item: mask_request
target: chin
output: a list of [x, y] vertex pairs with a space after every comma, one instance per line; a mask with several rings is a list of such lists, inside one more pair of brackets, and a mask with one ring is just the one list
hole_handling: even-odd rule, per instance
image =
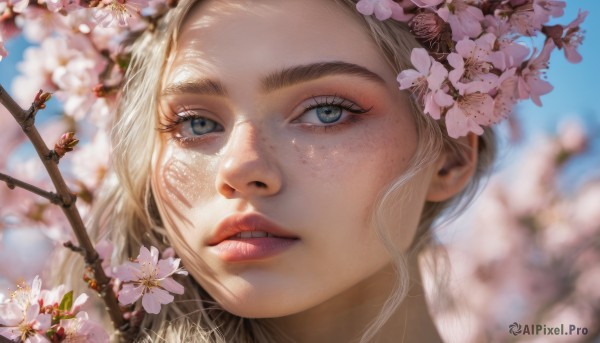
[[228, 312], [240, 317], [249, 318], [272, 318], [285, 316], [300, 312], [306, 309], [301, 306], [297, 306], [297, 304], [291, 304], [281, 300], [282, 299], [265, 299], [261, 298], [244, 299], [242, 298], [229, 299], [225, 301], [218, 301], [219, 304]]

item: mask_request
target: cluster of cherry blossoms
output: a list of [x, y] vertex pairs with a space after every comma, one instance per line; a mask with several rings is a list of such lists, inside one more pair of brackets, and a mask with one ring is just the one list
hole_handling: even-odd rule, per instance
[[15, 341], [31, 343], [52, 342], [80, 342], [103, 343], [109, 341], [109, 336], [101, 325], [91, 320], [86, 312], [80, 310], [89, 297], [83, 293], [74, 299], [73, 291], [66, 291], [63, 284], [51, 290], [43, 290], [40, 278], [36, 276], [31, 285], [22, 284], [6, 299], [0, 299], [0, 335]]
[[[577, 49], [583, 41], [583, 33], [580, 27], [588, 12], [583, 11], [568, 25], [548, 25], [550, 19], [563, 16], [566, 2], [558, 0], [405, 0], [398, 2], [390, 0], [360, 0], [357, 4], [358, 11], [365, 15], [373, 15], [380, 20], [392, 19], [406, 22], [414, 36], [425, 47], [412, 49], [411, 59], [414, 69], [403, 70], [397, 77], [401, 89], [410, 89], [421, 105], [425, 113], [436, 119], [444, 119], [449, 135], [455, 139], [471, 132], [480, 135], [484, 132], [482, 126], [489, 126], [509, 117], [518, 101], [528, 99], [541, 106], [540, 96], [548, 93], [554, 88], [544, 78], [551, 53], [557, 49], [562, 49], [568, 61], [578, 63], [582, 58]], [[540, 34], [546, 37], [541, 49], [532, 46], [533, 38]]]
[[[109, 341], [109, 335], [99, 323], [90, 319], [87, 313], [80, 310], [89, 297], [85, 294], [81, 294], [74, 300], [73, 291], [66, 291], [65, 285], [60, 285], [51, 290], [43, 290], [41, 279], [37, 275], [31, 285], [22, 284], [6, 298], [0, 292], [0, 335], [12, 340], [29, 343], [56, 342], [78, 342], [105, 343]], [[104, 269], [113, 280], [113, 287], [117, 289], [118, 298], [121, 305], [135, 304], [142, 297], [142, 306], [146, 313], [158, 314], [161, 306], [172, 302], [174, 298], [170, 293], [183, 294], [184, 288], [171, 277], [175, 274], [187, 275], [187, 272], [179, 268], [180, 259], [173, 257], [173, 249], [167, 249], [162, 255], [166, 258], [160, 259], [158, 249], [152, 246], [149, 250], [142, 246], [138, 258], [116, 267], [110, 267], [110, 256], [112, 252], [112, 245], [106, 241], [101, 241], [97, 248], [101, 256]], [[93, 288], [93, 279], [86, 279]], [[125, 307], [123, 316], [128, 316]]]

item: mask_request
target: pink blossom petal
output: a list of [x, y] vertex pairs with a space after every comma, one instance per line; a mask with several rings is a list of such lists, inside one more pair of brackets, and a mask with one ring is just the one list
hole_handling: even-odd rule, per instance
[[171, 278], [170, 277], [164, 279], [160, 281], [160, 287], [161, 287], [168, 291], [172, 293], [179, 294], [183, 294], [184, 292], [184, 287], [180, 284]]
[[358, 12], [364, 15], [368, 16], [373, 14], [374, 10], [374, 4], [372, 1], [368, 0], [361, 0], [356, 4], [356, 8]]
[[144, 288], [145, 287], [141, 285], [137, 287], [131, 284], [125, 284], [119, 293], [118, 296], [119, 303], [123, 305], [131, 304], [137, 301], [142, 295]]
[[453, 97], [446, 93], [446, 92], [439, 90], [434, 93], [434, 99], [437, 104], [442, 107], [448, 107], [452, 105], [453, 105], [454, 101], [455, 101]]
[[456, 46], [456, 50], [458, 54], [460, 54], [464, 59], [473, 55], [475, 51], [477, 46], [476, 42], [472, 40], [467, 37], [464, 38], [457, 42]]
[[130, 281], [137, 280], [138, 278], [138, 273], [139, 269], [137, 268], [137, 264], [129, 262], [126, 262], [126, 263], [120, 266], [115, 267], [114, 270], [114, 276], [118, 278], [120, 280], [124, 282], [128, 282]]
[[428, 92], [425, 96], [425, 102], [424, 113], [429, 114], [433, 119], [437, 120], [441, 118], [441, 108], [435, 100], [434, 97], [433, 92]]
[[18, 325], [23, 319], [23, 309], [14, 302], [7, 302], [9, 303], [0, 304], [0, 325], [9, 326], [13, 327]]
[[581, 55], [577, 50], [577, 47], [569, 46], [565, 46], [564, 49], [564, 53], [567, 60], [572, 63], [580, 63], [583, 59]]
[[416, 69], [423, 75], [427, 75], [431, 67], [431, 58], [428, 53], [426, 49], [422, 48], [414, 48], [411, 53], [411, 62]]
[[82, 306], [86, 303], [89, 297], [87, 294], [83, 293], [77, 297], [72, 306], [71, 312], [78, 312], [81, 307]]
[[173, 301], [174, 297], [170, 294], [162, 289], [156, 288], [151, 288], [142, 298], [142, 305], [146, 312], [154, 314], [158, 314], [160, 311], [161, 304], [167, 304]]
[[20, 331], [17, 327], [13, 326], [11, 327], [0, 327], [0, 336], [3, 336], [11, 340], [16, 341], [18, 340], [16, 339], [20, 339], [21, 332]]
[[28, 337], [25, 341], [25, 343], [50, 343], [50, 341], [45, 337], [39, 334], [35, 334], [35, 335]]
[[398, 75], [397, 80], [399, 82], [401, 90], [410, 88], [418, 84], [419, 80], [419, 79], [423, 77], [423, 75], [413, 69], [406, 69], [408, 70], [404, 70]]
[[49, 314], [39, 314], [36, 319], [36, 323], [33, 328], [40, 331], [44, 331], [50, 328], [52, 319], [52, 316]]
[[180, 261], [179, 257], [178, 259], [169, 258], [167, 259], [163, 259], [158, 262], [157, 267], [157, 273], [156, 277], [157, 279], [161, 279], [171, 275], [176, 271], [179, 266]]
[[443, 83], [448, 76], [448, 70], [440, 62], [434, 61], [431, 68], [429, 76], [427, 78], [429, 89], [433, 91], [440, 89]]
[[376, 18], [381, 21], [391, 18], [392, 12], [391, 8], [387, 5], [385, 1], [379, 1], [379, 2], [375, 4], [374, 11]]
[[532, 100], [536, 105], [541, 107], [542, 103], [540, 97], [542, 95], [550, 93], [554, 88], [549, 82], [539, 79], [534, 79], [529, 82], [531, 86], [530, 96]]

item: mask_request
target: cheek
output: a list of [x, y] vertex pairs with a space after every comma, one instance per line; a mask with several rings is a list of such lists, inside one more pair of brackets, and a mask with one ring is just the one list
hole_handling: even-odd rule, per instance
[[198, 208], [203, 206], [211, 198], [209, 193], [214, 187], [214, 172], [212, 172], [211, 162], [202, 155], [190, 150], [186, 150], [164, 144], [153, 166], [152, 177], [152, 190], [164, 225], [171, 241], [180, 255], [182, 251], [195, 251], [197, 247], [188, 245], [189, 242], [197, 242], [201, 232], [198, 228]]
[[206, 194], [214, 187], [214, 173], [211, 161], [207, 159], [204, 155], [197, 153], [192, 150], [186, 150], [174, 147], [166, 147], [162, 151], [154, 170], [154, 191], [160, 194], [162, 200], [177, 208], [190, 210], [202, 200], [206, 198]]

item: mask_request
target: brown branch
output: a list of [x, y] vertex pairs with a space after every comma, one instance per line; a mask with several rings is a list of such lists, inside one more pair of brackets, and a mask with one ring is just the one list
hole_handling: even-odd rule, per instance
[[43, 140], [34, 124], [37, 111], [45, 106], [43, 102], [34, 101], [31, 107], [27, 110], [22, 109], [8, 94], [0, 84], [0, 103], [4, 105], [20, 125], [27, 136], [32, 143], [55, 187], [57, 192], [56, 196], [66, 217], [70, 224], [82, 250], [86, 264], [91, 267], [96, 281], [107, 310], [115, 328], [120, 329], [126, 325], [115, 294], [109, 284], [110, 280], [106, 275], [101, 265], [99, 256], [88, 235], [80, 214], [75, 205], [76, 197], [69, 189], [57, 166], [57, 160], [54, 156], [54, 152], [49, 149]]
[[11, 190], [17, 187], [21, 188], [38, 195], [49, 200], [51, 203], [55, 204], [62, 205], [62, 199], [55, 193], [46, 191], [42, 189], [20, 180], [14, 178], [6, 174], [0, 173], [0, 181], [4, 181]]
[[0, 336], [0, 343], [15, 343], [15, 342], [1, 335]]

